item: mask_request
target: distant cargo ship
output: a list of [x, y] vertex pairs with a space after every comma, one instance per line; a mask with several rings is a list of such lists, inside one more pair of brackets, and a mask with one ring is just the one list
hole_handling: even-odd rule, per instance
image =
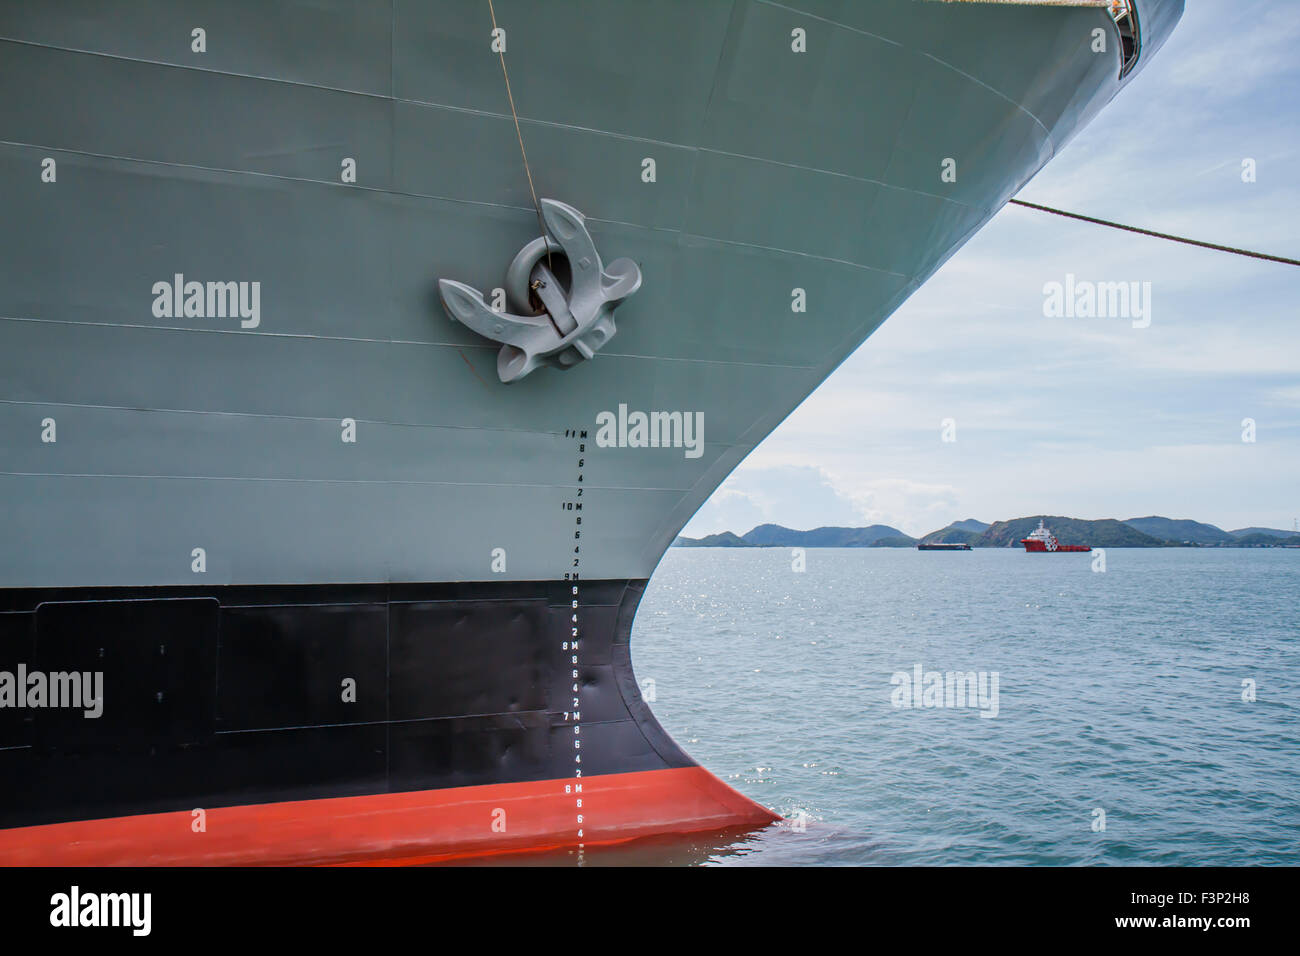
[[917, 545], [917, 550], [926, 551], [968, 551], [972, 550], [971, 545], [964, 543], [921, 543]]
[[1045, 527], [1043, 519], [1040, 519], [1038, 528], [1027, 537], [1019, 540], [1027, 552], [1091, 552], [1091, 546], [1075, 545], [1061, 545], [1051, 531]]

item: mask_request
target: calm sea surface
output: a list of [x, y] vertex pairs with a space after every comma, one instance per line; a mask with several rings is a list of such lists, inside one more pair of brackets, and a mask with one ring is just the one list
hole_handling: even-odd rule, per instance
[[[1094, 573], [1090, 555], [1031, 555], [1011, 550], [940, 553], [887, 549], [807, 550], [805, 572], [793, 572], [790, 549], [672, 549], [654, 575], [636, 619], [631, 648], [638, 681], [654, 680], [654, 712], [679, 744], [721, 779], [790, 819], [759, 832], [584, 851], [587, 864], [1157, 864], [1184, 865], [1300, 864], [1300, 550], [1111, 549], [1103, 573]], [[984, 672], [998, 675], [998, 715], [987, 719], [976, 707], [895, 707], [893, 674], [926, 671]], [[1256, 701], [1243, 701], [1246, 679], [1255, 682]]]

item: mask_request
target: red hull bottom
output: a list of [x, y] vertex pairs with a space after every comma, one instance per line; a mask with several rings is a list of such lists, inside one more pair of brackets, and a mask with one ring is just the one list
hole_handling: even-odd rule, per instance
[[1089, 552], [1093, 549], [1087, 546], [1059, 545], [1054, 550], [1050, 550], [1040, 541], [1026, 540], [1022, 539], [1021, 543], [1023, 544], [1027, 552], [1038, 553], [1064, 553]]
[[589, 777], [207, 809], [204, 832], [194, 832], [196, 817], [190, 810], [0, 830], [0, 865], [92, 866], [396, 864], [431, 863], [475, 856], [618, 843], [654, 834], [710, 831], [733, 827], [766, 825], [781, 819], [698, 766]]

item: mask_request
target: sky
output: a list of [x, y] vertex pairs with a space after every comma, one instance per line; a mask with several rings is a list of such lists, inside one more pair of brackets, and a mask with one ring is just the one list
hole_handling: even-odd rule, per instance
[[[800, 529], [828, 525], [887, 524], [917, 537], [959, 519], [999, 520], [1034, 514], [1123, 519], [1154, 514], [1205, 521], [1230, 530], [1250, 526], [1290, 529], [1300, 514], [1300, 269], [1156, 240], [1008, 206], [947, 263], [746, 459], [691, 520], [683, 534], [742, 533], [765, 521]], [[1189, 0], [1181, 25], [1143, 72], [1018, 195], [1019, 199], [1208, 241], [1300, 259], [1300, 4], [1289, 0]], [[1045, 317], [1044, 284], [1065, 281], [1068, 272], [1079, 280], [1150, 282], [1150, 325], [1137, 329], [1129, 318]], [[1243, 182], [1243, 160], [1254, 159], [1256, 182]], [[1243, 441], [1243, 419], [1254, 420], [1254, 442]]]

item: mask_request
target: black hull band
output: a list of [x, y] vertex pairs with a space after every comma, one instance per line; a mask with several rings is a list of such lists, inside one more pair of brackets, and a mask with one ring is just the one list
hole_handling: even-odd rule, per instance
[[[0, 706], [0, 828], [183, 810], [556, 779], [574, 776], [573, 699], [580, 699], [583, 776], [695, 766], [659, 726], [641, 697], [631, 666], [629, 636], [645, 581], [582, 581], [576, 597], [571, 582], [489, 582], [418, 585], [0, 590], [0, 672], [102, 673], [103, 716], [88, 719], [80, 708]], [[576, 695], [569, 643], [576, 622], [581, 636]]]

